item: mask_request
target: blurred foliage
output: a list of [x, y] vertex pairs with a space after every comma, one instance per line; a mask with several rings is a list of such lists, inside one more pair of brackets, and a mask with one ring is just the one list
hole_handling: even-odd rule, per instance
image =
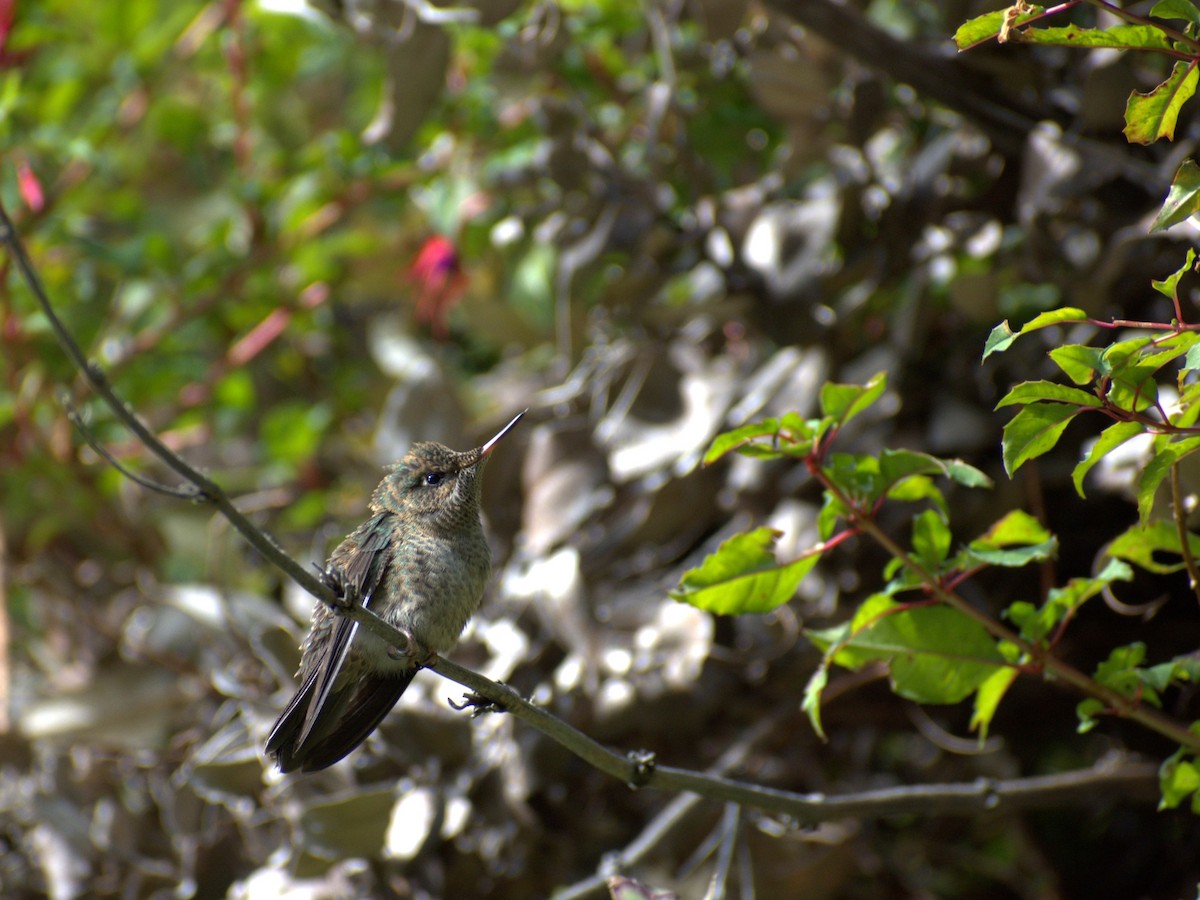
[[[165, 440], [219, 481], [298, 558], [318, 560], [362, 515], [379, 467], [419, 438], [465, 446], [514, 409], [532, 413], [491, 465], [485, 498], [499, 577], [458, 654], [601, 740], [701, 770], [744, 741], [741, 776], [785, 789], [832, 793], [872, 786], [1050, 773], [1085, 765], [1113, 750], [1173, 752], [1121, 720], [1075, 735], [1074, 697], [1014, 687], [982, 747], [965, 743], [970, 703], [913, 712], [883, 690], [871, 669], [828, 677], [821, 743], [800, 705], [821, 653], [798, 639], [800, 623], [837, 628], [873, 590], [861, 575], [883, 561], [864, 543], [849, 540], [807, 574], [794, 598], [765, 615], [720, 618], [668, 598], [679, 578], [753, 521], [779, 531], [772, 550], [783, 567], [824, 528], [819, 491], [794, 460], [699, 462], [718, 433], [848, 399], [820, 386], [888, 373], [887, 386], [840, 437], [856, 455], [897, 448], [963, 458], [996, 481], [995, 492], [945, 490], [966, 535], [1025, 505], [1059, 538], [1062, 573], [1087, 572], [1102, 545], [1138, 520], [1131, 479], [1118, 465], [1097, 464], [1086, 506], [1072, 482], [1078, 435], [1005, 478], [996, 403], [1014, 381], [1053, 377], [1048, 328], [978, 366], [989, 328], [1069, 303], [1093, 316], [1170, 317], [1170, 300], [1148, 286], [1178, 268], [1186, 224], [1147, 234], [1175, 166], [1200, 133], [1185, 107], [1171, 148], [1129, 149], [1120, 138], [1122, 98], [1167, 76], [1155, 60], [988, 46], [954, 58], [949, 36], [987, 4], [968, 2], [538, 2], [479, 0], [442, 9], [417, 2], [322, 2], [285, 11], [267, 2], [0, 3], [0, 189], [64, 322], [125, 397]], [[0, 661], [5, 720], [0, 738], [0, 882], [8, 896], [254, 896], [304, 888], [319, 896], [542, 896], [599, 870], [607, 853], [629, 845], [670, 798], [625, 790], [500, 715], [469, 720], [446, 709], [444, 683], [425, 672], [363, 751], [329, 773], [282, 781], [260, 754], [266, 730], [290, 692], [308, 600], [279, 582], [211, 512], [141, 491], [98, 460], [66, 421], [65, 398], [122, 464], [168, 480], [86, 392], [5, 257], [0, 304], [0, 518], [7, 659]], [[1189, 815], [1118, 798], [1088, 810], [977, 819], [838, 823], [811, 834], [748, 810], [733, 829], [704, 804], [655, 845], [631, 877], [698, 896], [711, 873], [711, 834], [738, 835], [760, 896], [1177, 896], [1195, 885], [1197, 826]], [[1195, 650], [1195, 605], [1174, 569], [1143, 578], [1082, 612], [1063, 655], [1095, 667], [1116, 643], [1144, 642], [1150, 656], [1121, 664], [1141, 674]], [[1057, 581], [1047, 559], [1044, 573], [1007, 572], [968, 598], [994, 612]], [[1179, 718], [1195, 717], [1195, 694], [1174, 687], [1160, 699]], [[1195, 782], [1190, 758], [1171, 770], [1179, 797]], [[907, 530], [907, 512], [880, 524]]]

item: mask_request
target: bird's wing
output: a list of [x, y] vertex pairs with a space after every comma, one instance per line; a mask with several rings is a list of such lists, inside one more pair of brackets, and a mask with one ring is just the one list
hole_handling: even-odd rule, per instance
[[[382, 520], [389, 513], [380, 513], [368, 520], [335, 550], [330, 562], [331, 568], [341, 568], [340, 576], [346, 600], [369, 607], [388, 565], [387, 550], [391, 542], [392, 530], [383, 525]], [[300, 746], [307, 740], [318, 720], [326, 710], [329, 695], [336, 684], [359, 628], [359, 623], [344, 617], [338, 617], [334, 632], [313, 672], [314, 681], [312, 695], [296, 745]]]
[[[368, 705], [357, 690], [345, 709], [339, 710], [339, 704], [329, 702], [358, 629], [358, 623], [344, 617], [338, 617], [328, 640], [309, 647], [314, 656], [302, 666], [303, 683], [274, 726], [267, 742], [267, 751], [277, 756], [282, 772], [292, 771], [298, 764], [305, 770], [324, 768], [342, 757], [364, 739], [390, 709], [411, 679], [390, 679], [400, 683], [372, 693], [393, 695], [380, 713], [376, 708], [388, 697], [382, 696]], [[345, 597], [368, 606], [384, 577], [389, 560], [388, 548], [392, 532], [383, 521], [387, 513], [380, 513], [362, 525], [335, 550], [330, 562], [331, 575], [341, 582]], [[365, 716], [371, 720], [369, 728], [361, 729], [357, 723], [344, 730], [338, 720], [348, 715], [357, 718]]]

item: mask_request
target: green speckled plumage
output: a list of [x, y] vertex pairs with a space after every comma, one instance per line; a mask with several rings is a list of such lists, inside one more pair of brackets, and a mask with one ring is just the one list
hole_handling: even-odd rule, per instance
[[[375, 490], [370, 503], [371, 517], [335, 548], [325, 572], [347, 598], [362, 603], [413, 638], [425, 650], [440, 654], [452, 648], [481, 600], [490, 572], [490, 553], [480, 521], [479, 506], [482, 468], [497, 441], [519, 420], [520, 415], [482, 447], [458, 453], [436, 443], [417, 443], [388, 473]], [[416, 673], [420, 659], [395, 653], [380, 640], [318, 602], [302, 650], [299, 674], [302, 685], [270, 733], [266, 749], [276, 757], [282, 771], [323, 769], [339, 760], [365, 740], [394, 705]]]

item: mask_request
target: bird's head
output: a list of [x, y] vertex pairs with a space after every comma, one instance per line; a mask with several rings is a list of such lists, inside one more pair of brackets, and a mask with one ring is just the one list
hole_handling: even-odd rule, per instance
[[476, 520], [480, 496], [482, 470], [493, 449], [522, 417], [522, 412], [492, 438], [481, 446], [467, 451], [455, 451], [437, 442], [422, 442], [415, 444], [401, 460], [389, 467], [388, 473], [375, 490], [371, 502], [372, 512], [390, 512], [434, 525], [449, 528]]

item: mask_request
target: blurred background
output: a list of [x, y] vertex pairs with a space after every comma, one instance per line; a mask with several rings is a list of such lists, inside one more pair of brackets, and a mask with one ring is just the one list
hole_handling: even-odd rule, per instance
[[[966, 541], [1014, 506], [1039, 514], [1063, 541], [1052, 585], [1089, 572], [1098, 549], [1137, 518], [1120, 468], [1106, 467], [1082, 503], [1067, 478], [1087, 429], [1074, 425], [1057, 452], [1004, 478], [996, 402], [1015, 381], [1055, 376], [1036, 337], [980, 366], [984, 338], [996, 323], [1071, 304], [1098, 316], [1171, 319], [1170, 305], [1148, 283], [1177, 269], [1192, 232], [1146, 233], [1180, 159], [1193, 151], [1200, 128], [1186, 114], [1173, 145], [1134, 149], [1120, 137], [1125, 96], [1164, 77], [1164, 60], [994, 44], [957, 55], [950, 37], [964, 20], [999, 5], [965, 0], [612, 0], [316, 1], [0, 1], [0, 190], [64, 322], [125, 398], [169, 445], [212, 476], [298, 560], [318, 562], [361, 520], [382, 468], [419, 439], [470, 447], [522, 408], [531, 411], [489, 464], [484, 506], [497, 574], [454, 659], [514, 688], [604, 743], [700, 770], [735, 752], [731, 775], [802, 792], [1044, 774], [1088, 765], [1116, 749], [1162, 758], [1174, 749], [1119, 721], [1077, 736], [1072, 695], [1035, 679], [1017, 682], [982, 747], [968, 731], [970, 708], [921, 709], [891, 695], [881, 672], [833, 673], [820, 742], [800, 711], [801, 692], [819, 657], [800, 629], [837, 623], [880, 583], [881, 552], [850, 541], [806, 579], [792, 602], [769, 615], [729, 620], [673, 602], [666, 592], [724, 538], [764, 523], [779, 529], [782, 560], [813, 544], [820, 498], [801, 466], [740, 459], [701, 469], [698, 458], [719, 431], [788, 410], [811, 415], [820, 384], [889, 373], [889, 395], [843, 441], [856, 452], [900, 447], [965, 458], [997, 479], [993, 492], [950, 491], [956, 537]], [[478, 897], [603, 896], [588, 880], [674, 799], [626, 789], [505, 715], [470, 718], [447, 707], [462, 689], [424, 672], [366, 746], [332, 771], [283, 779], [262, 753], [266, 732], [288, 698], [312, 600], [265, 563], [211, 510], [144, 491], [100, 460], [66, 418], [69, 401], [118, 460], [154, 479], [171, 479], [85, 389], [5, 255], [0, 303], [0, 878], [5, 897]], [[716, 837], [738, 828], [737, 890], [763, 897], [1177, 897], [1195, 892], [1200, 826], [1144, 797], [1097, 797], [1093, 808], [974, 818], [929, 817], [800, 828], [748, 809], [731, 821], [716, 804], [696, 804], [622, 873], [698, 898], [712, 873]], [[1197, 647], [1194, 603], [1141, 604], [1182, 595], [1182, 579], [1138, 580], [1119, 607], [1087, 607], [1059, 651], [1086, 670], [1118, 643], [1144, 639], [1164, 658]], [[985, 609], [1042, 596], [1036, 572], [966, 587]], [[909, 509], [883, 520], [903, 534]]]

